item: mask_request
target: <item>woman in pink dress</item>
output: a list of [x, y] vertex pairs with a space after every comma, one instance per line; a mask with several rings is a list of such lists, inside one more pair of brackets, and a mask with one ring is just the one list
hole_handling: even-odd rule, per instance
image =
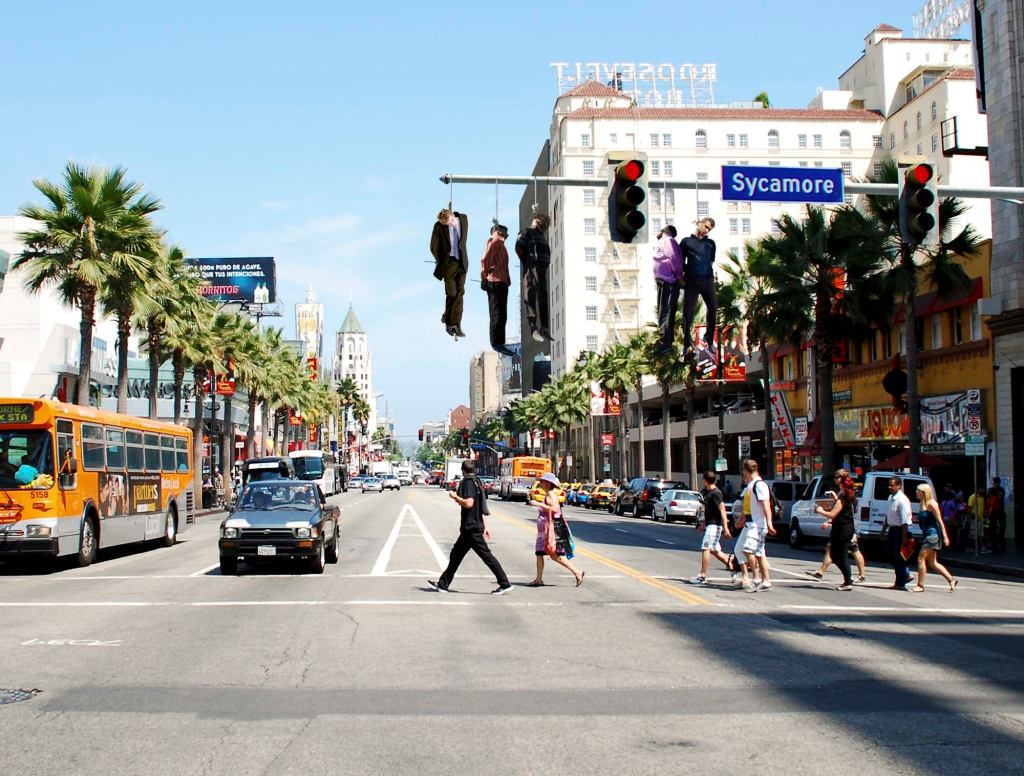
[[526, 586], [533, 587], [544, 586], [543, 576], [545, 556], [550, 556], [554, 561], [568, 569], [575, 577], [577, 588], [582, 584], [585, 572], [578, 569], [568, 560], [567, 555], [571, 558], [571, 538], [567, 523], [564, 519], [555, 489], [560, 486], [558, 479], [552, 473], [546, 473], [540, 478], [539, 485], [544, 492], [544, 501], [538, 505], [537, 536], [535, 544], [536, 566], [536, 577]]

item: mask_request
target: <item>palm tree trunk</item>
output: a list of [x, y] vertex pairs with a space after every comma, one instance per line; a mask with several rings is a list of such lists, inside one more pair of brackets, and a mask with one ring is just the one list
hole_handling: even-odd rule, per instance
[[643, 477], [646, 473], [645, 438], [642, 395], [642, 381], [637, 381], [635, 388], [637, 392], [638, 433], [639, 437], [638, 471], [635, 476]]
[[248, 427], [246, 435], [246, 441], [245, 452], [247, 458], [254, 457], [255, 424], [258, 399], [254, 390], [250, 389], [248, 395]]
[[765, 448], [765, 470], [767, 479], [774, 479], [775, 475], [774, 466], [773, 425], [771, 410], [771, 374], [769, 354], [766, 341], [761, 341], [760, 347], [764, 378], [764, 384], [765, 416], [764, 420]]
[[912, 293], [904, 302], [904, 339], [906, 347], [907, 401], [909, 454], [907, 467], [916, 472], [919, 468], [921, 447], [920, 398], [918, 384], [918, 356], [916, 318], [914, 311], [914, 296]]
[[662, 446], [664, 473], [664, 479], [672, 479], [670, 424], [669, 409], [670, 400], [669, 387], [666, 383], [662, 385]]
[[593, 484], [596, 480], [597, 465], [596, 467], [597, 447], [595, 440], [595, 427], [596, 419], [591, 415], [589, 423], [589, 452], [588, 456], [589, 460], [589, 479]]
[[[180, 423], [181, 419], [181, 414], [183, 386], [185, 373], [185, 367], [183, 355], [179, 350], [175, 350], [172, 356], [174, 391], [174, 423]], [[201, 414], [201, 403], [196, 403], [196, 414]]]
[[690, 482], [690, 489], [698, 490], [697, 455], [697, 442], [695, 436], [695, 409], [694, 404], [695, 386], [692, 375], [687, 381], [686, 396], [687, 431], [688, 467]]
[[[197, 498], [201, 498], [203, 469], [202, 463], [203, 441], [203, 406], [205, 399], [205, 393], [203, 389], [203, 371], [197, 368], [194, 372], [195, 398], [195, 411], [192, 419], [193, 441], [194, 489]], [[212, 474], [212, 460], [211, 462], [211, 476]]]
[[264, 455], [273, 450], [272, 446], [268, 447], [268, 440], [272, 431], [271, 424], [271, 409], [269, 401], [263, 400], [262, 409], [261, 447], [258, 454], [260, 456]]
[[[836, 470], [834, 424], [832, 391], [833, 379], [833, 367], [832, 358], [835, 351], [834, 342], [824, 336], [822, 328], [818, 328], [815, 333], [815, 357], [818, 368], [816, 377], [818, 397], [816, 414], [821, 432], [821, 444], [823, 473], [827, 476]], [[818, 294], [815, 305], [815, 321], [826, 321], [831, 314], [831, 300], [827, 294]]]
[[221, 451], [221, 465], [223, 485], [226, 494], [230, 493], [232, 477], [232, 457], [234, 450], [234, 429], [231, 421], [232, 415], [232, 396], [224, 396], [224, 415]]
[[278, 440], [280, 432], [280, 425], [281, 415], [279, 408], [275, 408], [273, 415], [274, 415], [273, 422], [273, 432], [271, 449], [271, 453], [275, 455], [278, 454]]
[[[121, 414], [127, 414], [128, 356], [128, 346], [131, 333], [131, 312], [118, 312], [117, 319], [118, 336], [117, 349], [118, 364], [117, 369], [117, 385], [116, 389], [117, 401], [117, 412]], [[151, 394], [155, 392], [151, 386]]]
[[627, 471], [628, 443], [626, 429], [626, 416], [625, 411], [620, 408], [620, 413], [618, 417], [618, 442], [619, 460], [619, 478], [624, 479], [628, 476]]
[[78, 380], [76, 403], [83, 406], [90, 406], [91, 358], [97, 289], [93, 286], [85, 284], [80, 295], [79, 301], [81, 309], [80, 324], [80, 346]]
[[147, 328], [148, 338], [149, 382], [149, 401], [148, 418], [153, 419], [158, 419], [158, 397], [160, 357], [160, 333], [159, 324], [155, 317], [150, 317]]

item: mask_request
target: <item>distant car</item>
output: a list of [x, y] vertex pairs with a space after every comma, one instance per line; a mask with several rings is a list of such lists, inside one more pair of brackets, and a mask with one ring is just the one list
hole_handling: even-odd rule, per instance
[[361, 493], [372, 492], [378, 492], [383, 493], [384, 490], [382, 481], [376, 477], [364, 477], [361, 483]]
[[349, 486], [355, 488], [360, 486], [364, 478], [365, 477], [357, 475], [357, 476], [350, 477], [348, 482]]
[[586, 506], [590, 494], [596, 486], [590, 483], [583, 483], [575, 492], [574, 501], [575, 505], [582, 507]]
[[337, 563], [339, 558], [339, 507], [329, 504], [315, 483], [282, 479], [252, 481], [244, 487], [235, 510], [221, 523], [219, 537], [220, 571], [226, 575], [237, 575], [239, 559], [250, 563], [270, 559], [290, 559], [303, 561], [311, 573], [322, 574], [326, 563]]
[[395, 490], [401, 490], [401, 482], [395, 475], [384, 475], [380, 478], [382, 489]]
[[498, 478], [491, 476], [481, 476], [479, 479], [487, 496], [494, 496], [498, 494], [500, 489], [500, 481]]
[[657, 478], [635, 477], [619, 492], [615, 506], [614, 513], [620, 516], [628, 513], [635, 517], [641, 517], [651, 514], [654, 504], [665, 490], [680, 488], [679, 483], [674, 481]]
[[585, 508], [592, 509], [596, 509], [609, 508], [617, 489], [615, 485], [598, 485], [589, 493]]
[[662, 493], [659, 499], [653, 503], [652, 519], [656, 521], [671, 522], [678, 520], [686, 522], [695, 523], [702, 521], [704, 512], [704, 500], [700, 493], [694, 491], [679, 489], [668, 489]]
[[405, 486], [409, 486], [413, 485], [414, 480], [412, 476], [404, 473], [399, 475], [398, 474], [398, 478], [400, 485]]

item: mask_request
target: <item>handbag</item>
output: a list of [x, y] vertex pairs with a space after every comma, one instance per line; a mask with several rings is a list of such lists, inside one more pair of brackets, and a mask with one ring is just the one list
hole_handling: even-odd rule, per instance
[[557, 540], [554, 532], [553, 523], [553, 519], [549, 517], [547, 525], [547, 530], [545, 538], [545, 544], [544, 548], [545, 554], [553, 558], [557, 558]]
[[913, 536], [908, 535], [907, 539], [902, 544], [900, 549], [901, 557], [906, 561], [913, 555], [917, 545], [917, 543]]

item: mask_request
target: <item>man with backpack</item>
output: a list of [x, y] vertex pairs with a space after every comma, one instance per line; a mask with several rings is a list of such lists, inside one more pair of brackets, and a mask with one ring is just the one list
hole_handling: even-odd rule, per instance
[[738, 561], [742, 552], [754, 577], [752, 583], [748, 578], [747, 572], [743, 571], [743, 589], [747, 592], [763, 592], [771, 589], [770, 568], [766, 553], [766, 537], [775, 535], [771, 488], [759, 475], [757, 462], [751, 458], [743, 461], [743, 476], [747, 491], [750, 495], [750, 518], [744, 526], [736, 545]]

